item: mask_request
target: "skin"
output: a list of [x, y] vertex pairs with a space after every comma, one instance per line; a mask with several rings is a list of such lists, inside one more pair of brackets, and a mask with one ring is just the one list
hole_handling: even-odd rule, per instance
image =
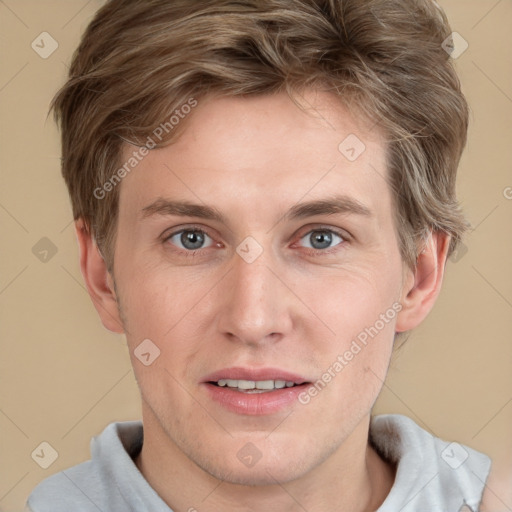
[[510, 504], [512, 504], [512, 473], [510, 459], [498, 461], [493, 458], [493, 465], [486, 483], [486, 487], [483, 494], [480, 512], [503, 512], [510, 508]]
[[[449, 240], [444, 233], [432, 233], [413, 270], [403, 265], [393, 218], [392, 192], [386, 184], [386, 147], [381, 134], [350, 114], [332, 95], [310, 90], [304, 97], [307, 112], [298, 108], [285, 94], [252, 98], [212, 98], [200, 100], [179, 139], [165, 148], [153, 151], [122, 181], [113, 274], [109, 273], [92, 237], [80, 219], [76, 224], [82, 272], [92, 299], [105, 326], [114, 332], [125, 332], [142, 398], [145, 443], [136, 463], [152, 487], [177, 512], [194, 508], [200, 511], [373, 511], [383, 502], [393, 483], [394, 469], [367, 444], [370, 415], [388, 369], [395, 333], [415, 328], [431, 310], [441, 287]], [[251, 416], [232, 412], [211, 400], [200, 381], [211, 372], [236, 365], [246, 368], [277, 367], [303, 376], [315, 383], [348, 347], [357, 335], [398, 302], [402, 309], [315, 398], [305, 405], [298, 402], [275, 414]], [[297, 203], [330, 199], [337, 193], [358, 201], [371, 211], [371, 215], [346, 212], [289, 219], [283, 215]], [[145, 218], [141, 211], [159, 198], [212, 206], [222, 214], [224, 221], [185, 216], [156, 214]], [[164, 241], [165, 235], [193, 228], [206, 231], [205, 244], [191, 257], [177, 235]], [[146, 367], [133, 354], [137, 346], [148, 337], [161, 349], [160, 357]], [[352, 163], [337, 148], [350, 133], [363, 141], [367, 149]], [[247, 263], [235, 249], [249, 235], [264, 249], [255, 262]], [[262, 454], [258, 463], [249, 469], [239, 461], [236, 453], [250, 441]], [[337, 232], [322, 249], [311, 245], [311, 234], [328, 236], [325, 229]], [[125, 156], [135, 149], [126, 145]]]

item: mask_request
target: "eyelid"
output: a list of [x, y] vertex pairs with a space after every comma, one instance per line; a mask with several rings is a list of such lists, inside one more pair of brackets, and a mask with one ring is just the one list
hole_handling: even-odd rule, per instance
[[344, 229], [329, 225], [314, 224], [314, 225], [303, 226], [298, 232], [299, 233], [298, 238], [301, 239], [312, 232], [317, 231], [324, 231], [333, 233], [341, 237], [345, 241], [351, 241], [353, 238], [349, 232]]
[[166, 229], [159, 237], [164, 241], [175, 235], [184, 231], [194, 231], [201, 232], [213, 238], [208, 229], [201, 226], [191, 224], [193, 225], [187, 225], [170, 228]]
[[[304, 240], [311, 236], [312, 233], [318, 233], [316, 232], [324, 233], [328, 233], [335, 236], [339, 238], [343, 241], [345, 240], [343, 236], [342, 237], [340, 233], [330, 230], [318, 229], [313, 229], [315, 230], [311, 230], [304, 235], [300, 237], [300, 241]], [[339, 245], [339, 242], [338, 244], [335, 245]]]
[[217, 242], [215, 237], [210, 234], [208, 230], [203, 227], [192, 225], [183, 226], [172, 228], [165, 231], [160, 237], [162, 243], [166, 243], [170, 241], [170, 239], [179, 234], [188, 231], [195, 232], [199, 232], [209, 237], [212, 241], [208, 247], [202, 247], [198, 249], [193, 250], [189, 249], [184, 249], [171, 242], [171, 244], [175, 247], [176, 251], [180, 251], [186, 253], [190, 253], [207, 249], [215, 245], [219, 246], [219, 242]]
[[[306, 236], [316, 231], [323, 231], [332, 233], [340, 237], [343, 241], [334, 246], [324, 249], [320, 249], [301, 247], [306, 251], [316, 254], [328, 254], [333, 251], [335, 251], [341, 246], [353, 240], [352, 235], [343, 229], [329, 225], [315, 224], [304, 226], [299, 230], [298, 241], [292, 244], [292, 248]], [[214, 246], [218, 247], [225, 245], [217, 241], [217, 237], [213, 236], [208, 229], [203, 226], [193, 224], [171, 228], [165, 231], [160, 237], [163, 243], [168, 242], [172, 237], [185, 231], [194, 231], [202, 233], [209, 237], [212, 241], [211, 245], [207, 247], [203, 247], [195, 250], [186, 250], [172, 244], [178, 252], [189, 253], [206, 250]], [[295, 234], [293, 238], [298, 237]]]
[[[291, 247], [294, 248], [298, 248], [302, 249], [302, 252], [311, 257], [327, 257], [331, 255], [334, 255], [346, 249], [346, 245], [352, 241], [352, 236], [343, 229], [330, 226], [316, 225], [314, 226], [307, 226], [308, 230], [303, 232], [304, 228], [301, 229], [302, 234], [299, 234], [298, 241], [293, 243]], [[335, 245], [324, 249], [318, 249], [311, 247], [305, 247], [300, 244], [301, 240], [315, 231], [323, 231], [332, 233], [341, 238], [341, 241]]]

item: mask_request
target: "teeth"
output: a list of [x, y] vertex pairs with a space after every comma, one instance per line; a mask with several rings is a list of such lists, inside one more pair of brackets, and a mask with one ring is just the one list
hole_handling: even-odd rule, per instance
[[265, 390], [269, 390], [274, 389], [274, 381], [272, 380], [267, 380], [265, 381], [257, 381], [255, 384], [256, 389]]
[[275, 389], [281, 389], [287, 387], [291, 387], [295, 385], [293, 381], [275, 380], [256, 381], [242, 380], [224, 379], [220, 379], [217, 383], [219, 387], [224, 387], [235, 388], [242, 391], [253, 391], [258, 390], [269, 391]]
[[238, 389], [247, 390], [255, 389], [256, 386], [256, 382], [255, 381], [251, 381], [239, 380], [237, 385]]

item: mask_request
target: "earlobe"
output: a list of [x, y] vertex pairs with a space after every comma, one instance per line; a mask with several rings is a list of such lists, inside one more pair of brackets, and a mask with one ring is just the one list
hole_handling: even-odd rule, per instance
[[79, 247], [80, 257], [80, 268], [89, 294], [104, 326], [109, 330], [116, 333], [124, 333], [124, 330], [113, 285], [113, 281], [106, 264], [89, 229], [88, 230], [81, 218], [75, 222], [75, 231]]
[[450, 236], [443, 232], [438, 231], [430, 234], [423, 251], [419, 254], [415, 268], [410, 271], [404, 282], [401, 301], [402, 309], [398, 315], [395, 327], [396, 332], [402, 332], [410, 330], [418, 326], [426, 317], [432, 308], [438, 296], [441, 289], [450, 241]]

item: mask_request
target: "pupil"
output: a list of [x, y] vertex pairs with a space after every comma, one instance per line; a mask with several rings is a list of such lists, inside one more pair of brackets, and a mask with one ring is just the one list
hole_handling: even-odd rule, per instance
[[201, 247], [204, 242], [204, 235], [199, 232], [189, 232], [191, 231], [182, 233], [181, 237], [181, 241], [184, 247], [188, 249], [197, 249]]
[[317, 233], [310, 236], [310, 241], [312, 246], [317, 249], [323, 249], [329, 247], [332, 242], [332, 235], [328, 233], [324, 232], [315, 232]]

